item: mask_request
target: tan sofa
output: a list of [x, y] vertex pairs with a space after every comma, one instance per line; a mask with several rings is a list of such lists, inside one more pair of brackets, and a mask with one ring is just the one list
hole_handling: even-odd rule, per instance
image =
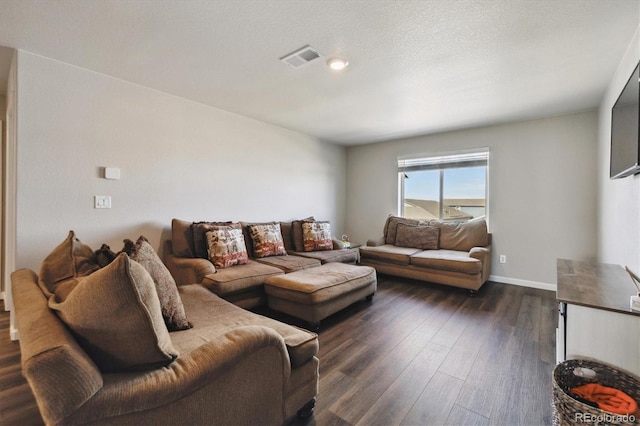
[[246, 264], [217, 269], [208, 259], [197, 256], [198, 246], [194, 238], [194, 227], [197, 223], [173, 218], [172, 223], [172, 239], [166, 243], [164, 255], [165, 263], [178, 284], [200, 283], [214, 293], [238, 306], [248, 309], [266, 305], [265, 280], [270, 277], [313, 267], [330, 262], [356, 264], [358, 253], [356, 249], [344, 249], [339, 241], [333, 240], [333, 250], [304, 252], [302, 240], [301, 221], [279, 222], [286, 255], [256, 258], [247, 229], [251, 223], [241, 222], [243, 232], [250, 260]]
[[[171, 344], [179, 355], [167, 365], [140, 371], [104, 373], [88, 354], [75, 336], [48, 305], [47, 298], [38, 284], [38, 278], [32, 270], [23, 269], [12, 273], [12, 290], [21, 348], [23, 372], [32, 389], [44, 420], [48, 425], [79, 424], [161, 424], [165, 425], [208, 424], [281, 424], [302, 409], [300, 416], [312, 412], [318, 387], [318, 344], [317, 335], [244, 310], [222, 299], [198, 285], [186, 285], [178, 288], [191, 329], [168, 332]], [[140, 274], [139, 268], [129, 265], [130, 271]], [[126, 255], [116, 261], [127, 265]]]
[[368, 241], [366, 246], [360, 247], [360, 264], [374, 267], [378, 273], [403, 277], [467, 289], [473, 294], [489, 279], [491, 264], [491, 237], [484, 218], [461, 223], [450, 223], [438, 221], [421, 221], [393, 216], [389, 216], [385, 223], [382, 237]]

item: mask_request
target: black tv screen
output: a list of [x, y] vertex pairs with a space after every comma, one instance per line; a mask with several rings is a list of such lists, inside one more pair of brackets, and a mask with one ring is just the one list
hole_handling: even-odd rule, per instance
[[640, 90], [640, 85], [639, 64], [635, 69], [614, 105], [612, 109], [611, 136], [611, 147], [610, 178], [613, 179], [626, 177], [640, 172], [640, 159], [639, 138], [640, 116], [639, 112]]

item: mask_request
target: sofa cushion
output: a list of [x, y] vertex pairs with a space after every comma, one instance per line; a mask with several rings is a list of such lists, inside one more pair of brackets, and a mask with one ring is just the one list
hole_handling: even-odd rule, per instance
[[330, 223], [326, 221], [315, 221], [313, 222], [302, 222], [303, 238], [303, 248], [305, 252], [325, 250], [333, 250], [333, 243], [331, 235]]
[[195, 250], [193, 237], [192, 222], [182, 220], [174, 218], [172, 220], [172, 250], [173, 254], [179, 257], [186, 257], [190, 258], [195, 257]]
[[283, 238], [284, 246], [286, 252], [296, 251], [293, 244], [292, 231], [292, 222], [280, 222], [281, 234]]
[[194, 222], [191, 226], [193, 237], [195, 254], [194, 252], [194, 257], [209, 259], [209, 246], [206, 234], [208, 231], [216, 229], [220, 226], [228, 226], [240, 229], [240, 224], [229, 221], [224, 222]]
[[294, 302], [307, 305], [317, 304], [329, 301], [361, 288], [370, 286], [372, 282], [376, 282], [376, 273], [374, 268], [367, 266], [358, 266], [339, 263], [327, 263], [315, 269], [309, 269], [298, 271], [294, 273], [281, 275], [268, 278], [265, 283], [265, 289], [268, 295]]
[[74, 288], [62, 297], [57, 294], [49, 300], [49, 307], [57, 312], [61, 319], [75, 335], [79, 343], [103, 372], [119, 372], [150, 369], [170, 364], [178, 355], [171, 342], [168, 331], [162, 316], [160, 304], [152, 278], [142, 265], [130, 259], [125, 253], [121, 253], [116, 259], [107, 266], [88, 276], [75, 280]]
[[277, 256], [286, 255], [283, 238], [281, 232], [280, 224], [275, 222], [274, 223], [262, 224], [252, 224], [248, 225], [248, 230], [252, 241], [254, 257], [261, 258], [271, 256]]
[[435, 221], [430, 221], [428, 225], [440, 228], [440, 248], [448, 250], [468, 251], [474, 247], [483, 247], [489, 245], [489, 239], [486, 222], [484, 218], [471, 220], [466, 222], [454, 223]]
[[234, 305], [226, 301], [204, 289], [199, 285], [186, 285], [179, 288], [188, 315], [194, 326], [193, 329], [170, 334], [174, 345], [183, 353], [187, 353], [201, 346], [203, 342], [239, 327], [252, 325], [270, 327], [283, 337], [290, 357], [292, 367], [296, 367], [305, 363], [318, 353], [319, 346], [316, 334], [251, 312]]
[[401, 217], [394, 216], [390, 215], [385, 224], [384, 230], [385, 242], [387, 244], [396, 244], [397, 224], [402, 223], [412, 225], [418, 225], [420, 221], [413, 219], [409, 219]]
[[318, 260], [323, 264], [335, 262], [356, 264], [358, 257], [358, 249], [333, 249], [335, 250], [330, 250], [306, 252], [297, 252], [291, 253], [295, 255]]
[[75, 235], [72, 229], [68, 234], [67, 238], [61, 243], [46, 257], [41, 266], [39, 276], [39, 285], [43, 292], [48, 297], [53, 295], [61, 284], [70, 279], [89, 275], [100, 268], [94, 255], [94, 251], [88, 246], [82, 243]]
[[247, 264], [237, 265], [230, 268], [222, 269], [218, 269], [215, 273], [206, 275], [201, 284], [214, 293], [222, 297], [232, 294], [242, 292], [253, 288], [262, 287], [265, 279], [272, 275], [284, 274], [281, 269], [252, 260], [248, 260]]
[[268, 265], [276, 267], [287, 273], [319, 266], [321, 265], [321, 261], [317, 259], [293, 255], [287, 255], [283, 256], [273, 256], [256, 259], [259, 262]]
[[210, 226], [206, 234], [208, 245], [209, 258], [216, 268], [224, 269], [236, 265], [246, 264], [248, 261], [248, 256], [244, 238], [242, 231], [239, 226]]
[[360, 247], [360, 255], [362, 259], [372, 259], [391, 263], [399, 265], [409, 265], [411, 256], [421, 251], [420, 249], [404, 247], [400, 247], [390, 244], [385, 244], [380, 246], [366, 246]]
[[468, 252], [464, 251], [444, 250], [428, 250], [417, 253], [411, 256], [411, 264], [422, 267], [440, 270], [444, 270], [469, 274], [479, 274], [482, 270], [482, 262], [475, 258], [470, 257]]
[[396, 241], [395, 245], [403, 247], [419, 248], [426, 250], [435, 250], [439, 249], [439, 243], [440, 229], [436, 227], [415, 225], [411, 225], [403, 223], [398, 223], [397, 228]]
[[153, 248], [144, 236], [140, 236], [134, 244], [131, 240], [125, 240], [125, 245], [123, 251], [133, 260], [141, 264], [150, 275], [155, 285], [158, 296], [160, 302], [162, 315], [166, 325], [170, 331], [182, 330], [190, 328], [178, 290], [176, 283], [169, 271], [158, 256]]

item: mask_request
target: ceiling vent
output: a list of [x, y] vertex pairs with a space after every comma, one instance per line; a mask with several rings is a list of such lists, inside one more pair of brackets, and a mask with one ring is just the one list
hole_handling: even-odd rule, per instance
[[306, 45], [300, 49], [285, 56], [279, 59], [294, 68], [298, 68], [314, 60], [319, 58], [321, 56], [316, 49], [308, 45]]

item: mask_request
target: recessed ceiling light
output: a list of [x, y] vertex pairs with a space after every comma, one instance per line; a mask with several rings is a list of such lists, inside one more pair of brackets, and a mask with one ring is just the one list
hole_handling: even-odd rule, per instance
[[348, 66], [348, 61], [342, 58], [332, 58], [327, 61], [328, 66], [333, 70], [339, 71], [342, 70]]

